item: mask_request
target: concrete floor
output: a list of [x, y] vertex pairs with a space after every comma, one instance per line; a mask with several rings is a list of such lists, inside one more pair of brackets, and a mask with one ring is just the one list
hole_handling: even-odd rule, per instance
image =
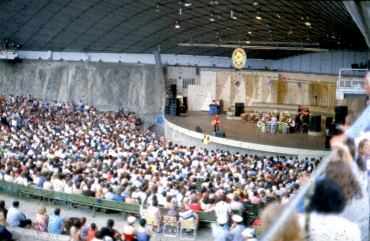
[[[239, 120], [227, 120], [225, 114], [218, 115], [221, 119], [220, 130], [225, 132], [226, 138], [240, 141], [284, 147], [314, 150], [327, 150], [325, 147], [325, 136], [311, 136], [306, 133], [295, 132], [290, 134], [278, 134], [262, 133], [260, 128], [257, 127], [257, 123], [244, 123]], [[213, 134], [213, 127], [211, 124], [212, 115], [205, 111], [198, 112], [192, 111], [187, 111], [187, 117], [180, 117], [166, 116], [167, 120], [174, 124], [187, 129], [195, 131], [195, 127], [198, 125], [205, 134]]]

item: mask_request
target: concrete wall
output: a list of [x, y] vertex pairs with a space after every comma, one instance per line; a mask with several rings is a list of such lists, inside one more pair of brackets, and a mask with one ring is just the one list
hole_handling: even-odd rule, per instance
[[323, 74], [338, 75], [340, 68], [351, 68], [351, 64], [356, 63], [366, 62], [369, 58], [369, 52], [341, 51], [336, 52], [323, 52], [301, 55], [291, 57], [274, 61], [273, 64], [273, 69], [279, 71], [298, 72]]
[[[244, 69], [275, 70], [282, 71], [312, 73], [321, 74], [338, 75], [339, 69], [344, 68], [351, 68], [351, 64], [356, 63], [367, 62], [370, 56], [368, 52], [344, 51], [338, 51], [334, 52], [329, 52], [311, 53], [289, 57], [284, 59], [274, 60], [248, 59]], [[57, 60], [72, 61], [111, 62], [155, 64], [155, 59], [153, 54], [136, 54], [114, 53], [99, 53], [77, 52], [63, 52], [41, 51], [19, 51], [19, 58], [24, 59], [35, 60], [39, 59], [46, 60]], [[225, 57], [198, 56], [165, 54], [161, 56], [162, 64], [166, 66], [196, 66], [224, 68], [229, 68], [229, 70], [235, 70], [231, 65], [231, 57]]]
[[59, 100], [64, 102], [81, 100], [85, 103], [96, 106], [100, 110], [116, 110], [121, 103], [123, 107], [128, 107], [132, 110], [138, 113], [160, 113], [162, 110], [162, 105], [164, 93], [164, 82], [163, 69], [156, 69], [154, 65], [109, 63], [76, 62], [58, 61], [35, 61], [24, 60], [13, 62], [0, 62], [0, 79], [1, 93], [27, 96], [30, 94], [38, 98], [47, 98], [51, 100]]
[[245, 154], [245, 153], [254, 155], [254, 154], [258, 155], [275, 156], [276, 154], [280, 154], [287, 157], [291, 156], [294, 157], [298, 156], [301, 160], [305, 157], [312, 157], [316, 158], [323, 157], [329, 154], [329, 151], [318, 151], [303, 149], [280, 147], [258, 144], [245, 142], [212, 136], [209, 136], [211, 144], [207, 145], [207, 144], [202, 143], [202, 141], [204, 134], [189, 130], [178, 126], [170, 122], [165, 119], [164, 127], [166, 139], [174, 142], [179, 145], [192, 146], [196, 146], [199, 148], [206, 148], [210, 150], [214, 150], [218, 149], [223, 150], [228, 150], [232, 153], [241, 152], [239, 153]]

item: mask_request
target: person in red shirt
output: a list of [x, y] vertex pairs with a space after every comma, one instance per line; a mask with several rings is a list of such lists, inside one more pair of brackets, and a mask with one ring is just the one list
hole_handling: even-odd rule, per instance
[[191, 205], [190, 203], [189, 208], [193, 211], [200, 211], [202, 210], [201, 206], [198, 201], [198, 199], [196, 195], [192, 195], [191, 200]]
[[214, 134], [216, 131], [220, 131], [219, 130], [220, 119], [217, 114], [212, 118], [212, 122], [211, 122], [214, 127]]
[[87, 235], [87, 241], [91, 241], [95, 238], [95, 234], [97, 230], [97, 227], [95, 223], [91, 223], [90, 226], [90, 228]]

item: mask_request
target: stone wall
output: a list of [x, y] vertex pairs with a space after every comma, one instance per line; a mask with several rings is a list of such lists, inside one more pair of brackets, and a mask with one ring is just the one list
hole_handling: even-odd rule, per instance
[[156, 69], [154, 65], [90, 62], [54, 61], [21, 60], [13, 62], [0, 62], [0, 93], [7, 95], [12, 94], [25, 96], [29, 94], [38, 98], [47, 98], [51, 100], [59, 100], [64, 102], [72, 100], [76, 102], [81, 100], [85, 103], [96, 106], [98, 110], [107, 111], [116, 111], [120, 104], [140, 114], [146, 115], [150, 114], [154, 115], [162, 112], [162, 105], [164, 97], [164, 82], [163, 69]]

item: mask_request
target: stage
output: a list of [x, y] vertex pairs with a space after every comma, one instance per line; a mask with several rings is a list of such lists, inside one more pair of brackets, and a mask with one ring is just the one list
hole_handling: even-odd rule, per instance
[[[165, 116], [165, 132], [167, 138], [177, 139], [174, 142], [186, 145], [199, 145], [204, 134], [210, 136], [211, 145], [201, 144], [209, 149], [222, 148], [232, 150], [249, 150], [251, 153], [282, 154], [289, 156], [323, 156], [329, 153], [329, 150], [325, 148], [325, 136], [311, 136], [306, 133], [296, 132], [289, 134], [284, 134], [280, 133], [274, 134], [261, 132], [261, 128], [257, 128], [257, 123], [244, 123], [239, 120], [227, 120], [225, 114], [219, 115], [221, 121], [220, 126], [220, 130], [225, 132], [225, 138], [215, 137], [211, 123], [212, 115], [205, 111], [195, 112], [190, 110], [185, 117], [181, 117]], [[202, 133], [194, 132], [197, 125], [202, 129]]]

